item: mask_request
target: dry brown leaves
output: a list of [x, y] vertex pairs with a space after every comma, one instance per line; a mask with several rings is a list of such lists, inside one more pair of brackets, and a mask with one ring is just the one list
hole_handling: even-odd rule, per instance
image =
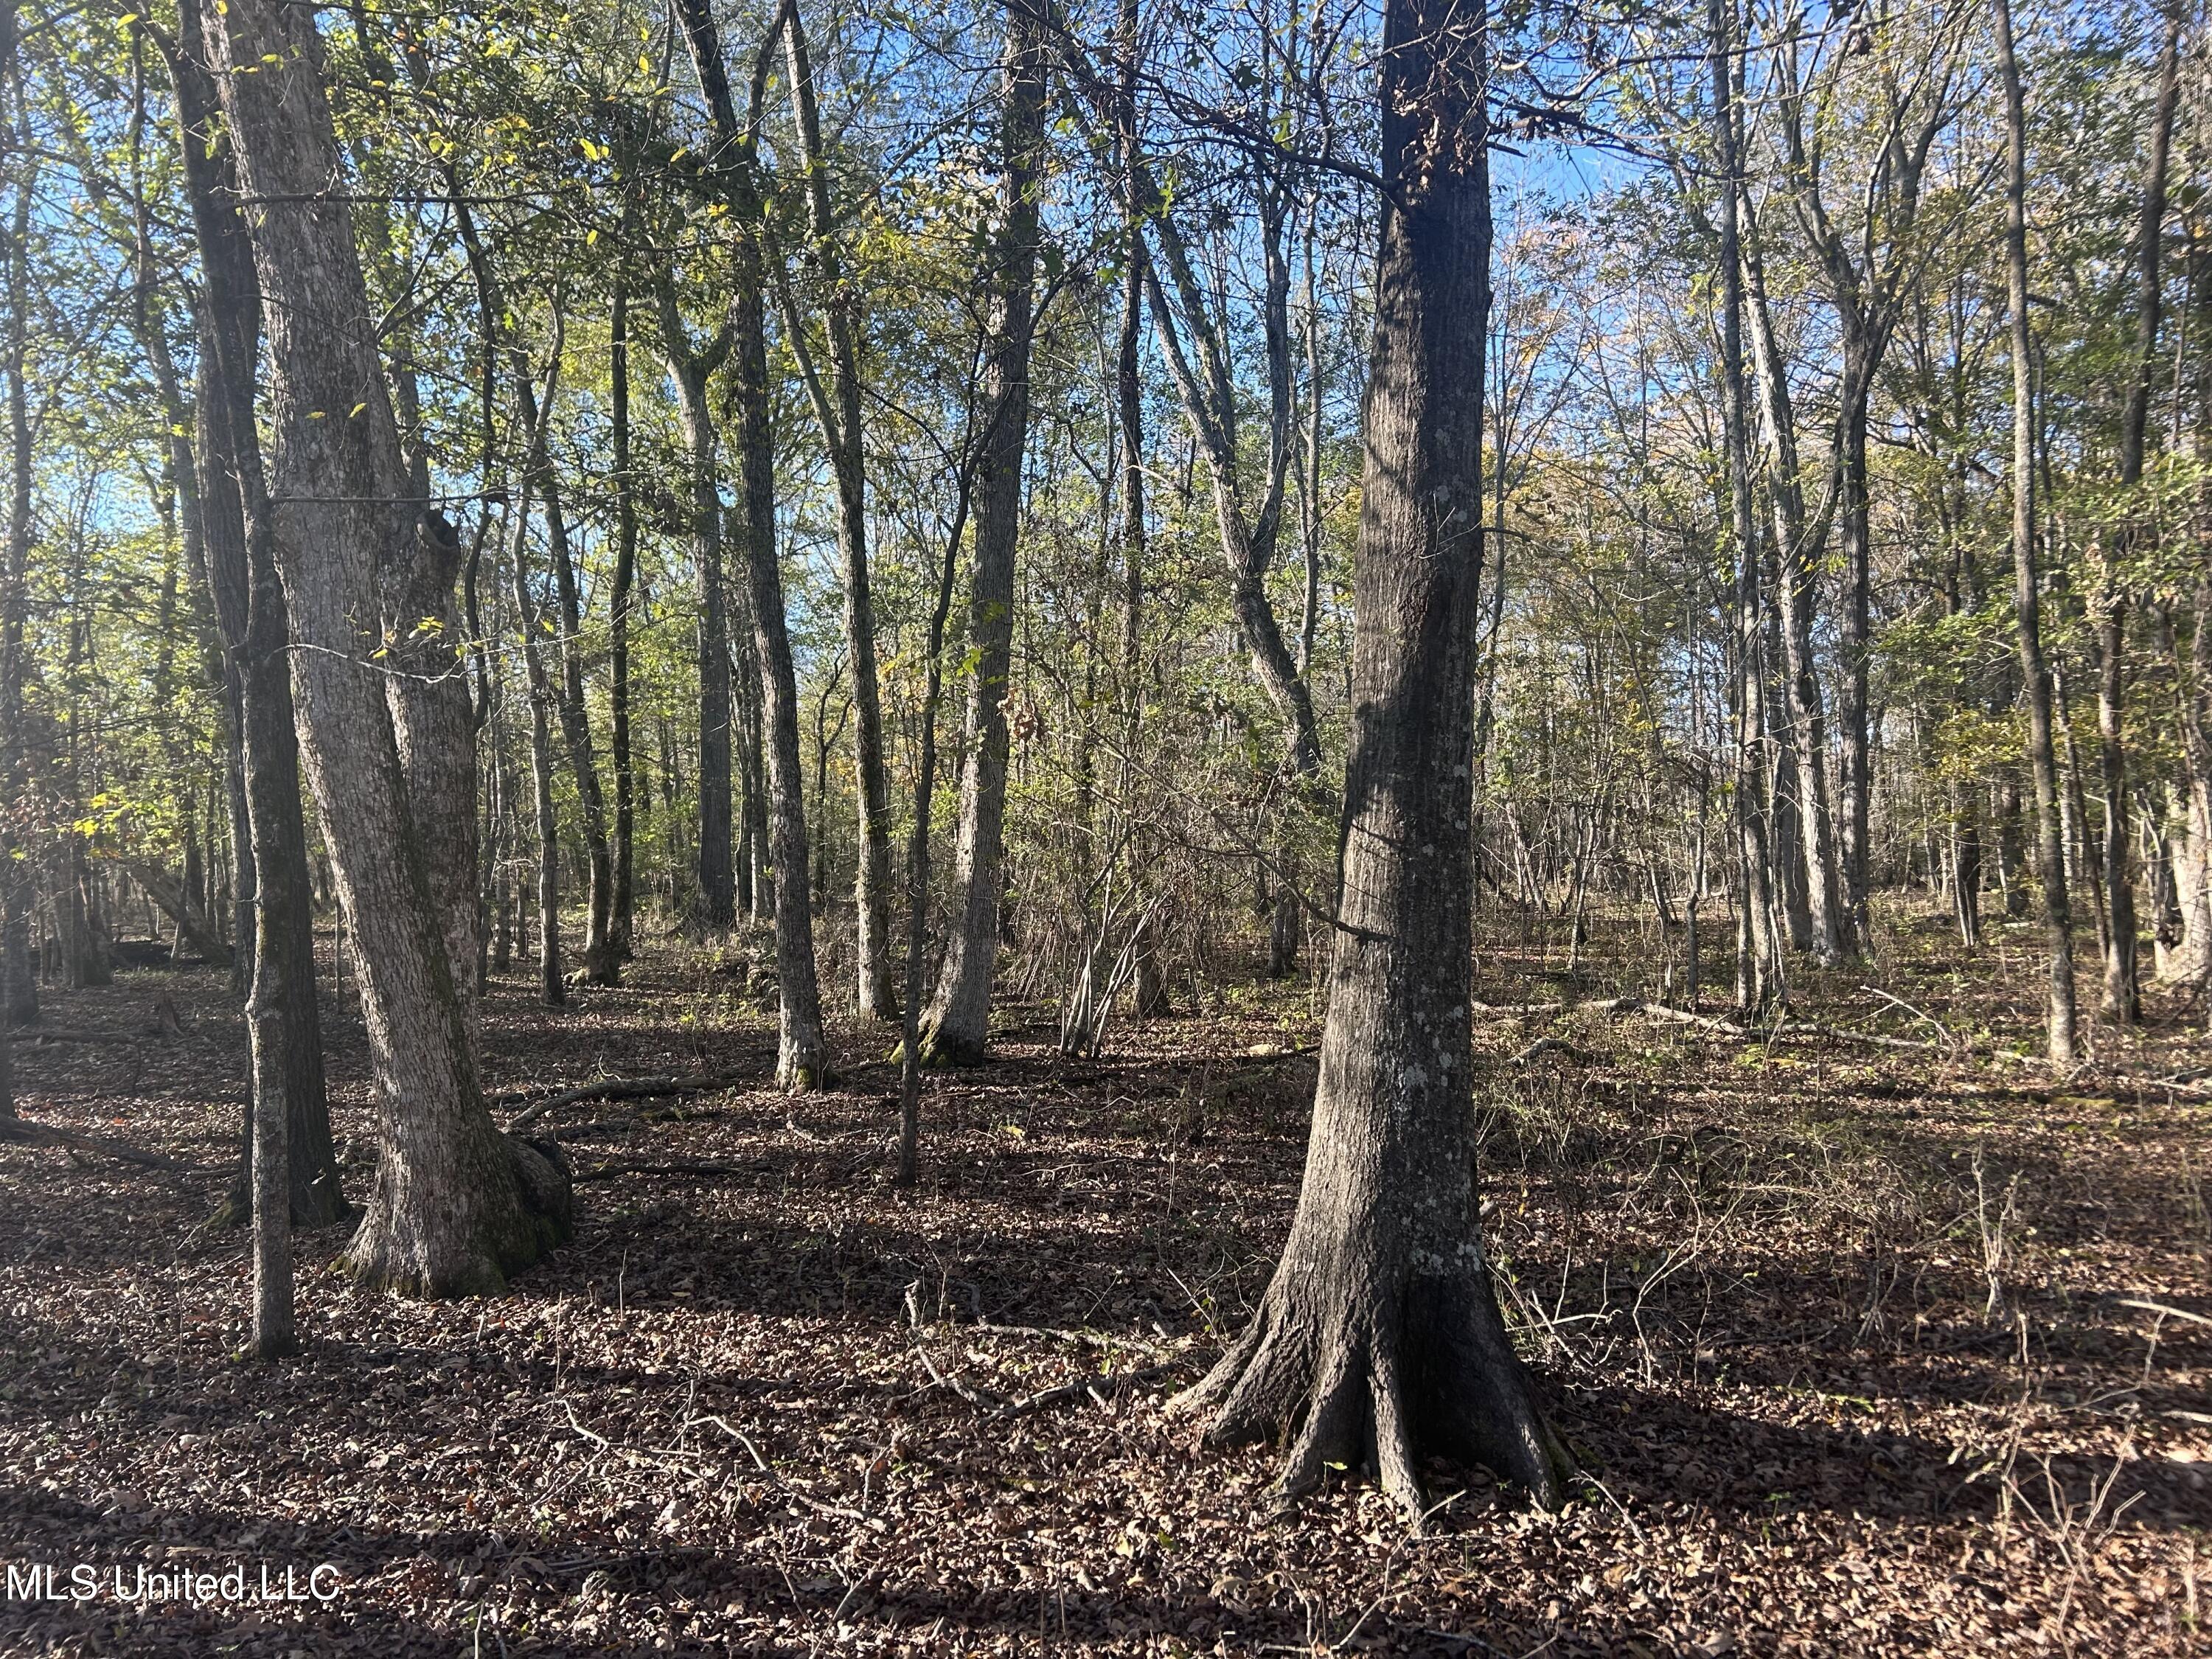
[[[1044, 1025], [1007, 1032], [1002, 1063], [930, 1085], [925, 1192], [903, 1202], [886, 1185], [892, 1078], [876, 1030], [843, 1031], [844, 1085], [796, 1103], [763, 1090], [565, 1108], [548, 1115], [580, 1170], [580, 1237], [500, 1301], [424, 1306], [358, 1294], [327, 1268], [340, 1237], [303, 1237], [302, 1358], [272, 1369], [235, 1360], [246, 1298], [242, 1239], [198, 1231], [228, 1176], [244, 1055], [216, 976], [138, 973], [106, 991], [48, 997], [53, 1024], [124, 1033], [165, 988], [186, 1018], [180, 1041], [15, 1046], [27, 1115], [161, 1151], [191, 1167], [178, 1175], [56, 1147], [0, 1146], [0, 1562], [157, 1571], [336, 1567], [328, 1605], [0, 1601], [0, 1652], [12, 1654], [897, 1653], [2185, 1654], [2212, 1617], [2212, 1352], [2203, 1188], [2212, 1107], [2136, 1087], [1802, 1045], [1762, 1050], [1640, 1024], [1597, 1025], [1521, 1068], [1504, 1062], [1542, 1030], [1510, 1024], [1484, 1032], [1498, 1080], [1484, 1107], [1492, 1242], [1510, 1305], [1593, 1480], [1563, 1515], [1536, 1514], [1477, 1472], [1434, 1468], [1437, 1515], [1416, 1540], [1356, 1471], [1285, 1519], [1272, 1515], [1267, 1451], [1209, 1452], [1159, 1407], [1257, 1296], [1294, 1200], [1311, 1069], [1309, 1006], [1249, 997], [1124, 1038], [1111, 1061], [1060, 1065]], [[769, 1072], [769, 1027], [696, 957], [668, 946], [569, 1012], [537, 1009], [520, 974], [488, 1001], [489, 1085], [550, 1090], [607, 1076]], [[1963, 1027], [2014, 994], [1986, 962], [1955, 974], [1936, 949], [1892, 966], [1891, 988]], [[333, 1018], [339, 1128], [356, 1150], [371, 1142], [357, 1024]], [[1886, 1009], [1843, 982], [1814, 990], [1822, 1016], [1876, 1024]], [[2169, 1031], [2121, 1069], [2149, 1076], [2203, 1057]], [[1487, 957], [1485, 995], [1510, 976], [1540, 963]]]

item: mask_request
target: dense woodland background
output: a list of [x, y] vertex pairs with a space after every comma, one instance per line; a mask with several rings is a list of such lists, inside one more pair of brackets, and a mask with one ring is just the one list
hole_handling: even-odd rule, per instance
[[[0, 1608], [0, 1651], [906, 1650], [2192, 1651], [2208, 1586], [2205, 1041], [2212, 1011], [2212, 64], [2202, 6], [1803, 5], [878, 5], [0, 4], [0, 352], [9, 461], [0, 580], [0, 1553], [337, 1559], [350, 1588], [336, 1612]], [[1474, 1334], [1397, 1369], [1388, 1236], [1465, 1239]], [[1388, 936], [1450, 944], [1433, 985], [1368, 947]], [[1446, 1198], [1347, 1168], [1485, 1169]], [[1373, 787], [1409, 754], [1438, 799]]]

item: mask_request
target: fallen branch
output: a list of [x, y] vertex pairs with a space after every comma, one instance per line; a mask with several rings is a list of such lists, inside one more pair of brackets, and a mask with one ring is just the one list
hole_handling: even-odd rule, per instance
[[1557, 1053], [1583, 1065], [1595, 1064], [1595, 1057], [1589, 1051], [1559, 1036], [1549, 1036], [1537, 1039], [1511, 1056], [1510, 1064], [1524, 1065], [1546, 1053]]
[[2145, 1299], [2119, 1298], [2118, 1305], [2145, 1311], [2212, 1328], [2212, 1317], [2190, 1310]]
[[49, 1028], [33, 1028], [10, 1033], [10, 1041], [15, 1042], [41, 1043], [133, 1044], [149, 1040], [149, 1035]]
[[233, 965], [233, 951], [218, 936], [213, 925], [197, 909], [183, 884], [161, 867], [146, 860], [122, 860], [122, 866], [168, 916], [196, 951], [211, 965], [227, 969]]
[[1161, 1379], [1178, 1369], [1174, 1364], [1164, 1364], [1117, 1376], [1101, 1376], [1086, 1377], [1004, 1403], [990, 1413], [994, 1420], [1027, 1415], [1087, 1396], [1102, 1407], [1121, 1390]]
[[90, 1135], [33, 1122], [17, 1116], [0, 1116], [0, 1142], [33, 1146], [51, 1146], [111, 1156], [128, 1163], [176, 1173], [190, 1173], [191, 1167], [163, 1155], [106, 1137]]
[[[729, 1086], [732, 1079], [722, 1075], [613, 1079], [574, 1088], [538, 1101], [520, 1112], [504, 1126], [508, 1133], [526, 1127], [560, 1108], [590, 1102], [644, 1098], [690, 1093], [708, 1092]], [[511, 1094], [494, 1097], [494, 1103], [501, 1103], [520, 1097]]]
[[764, 1165], [700, 1159], [676, 1159], [672, 1160], [605, 1162], [573, 1174], [572, 1183], [607, 1180], [627, 1175], [708, 1176], [753, 1175], [763, 1171]]

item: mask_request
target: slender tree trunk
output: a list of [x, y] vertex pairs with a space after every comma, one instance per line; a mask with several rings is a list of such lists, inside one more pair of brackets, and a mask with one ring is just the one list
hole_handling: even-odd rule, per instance
[[2008, 153], [2006, 250], [2010, 339], [2014, 387], [2013, 506], [2012, 534], [2018, 646], [2029, 717], [2029, 759], [2035, 792], [2048, 961], [2048, 1054], [2056, 1063], [2072, 1064], [2076, 1052], [2075, 993], [2069, 910], [2052, 732], [2051, 690], [2040, 636], [2034, 514], [2034, 416], [2025, 203], [2027, 145], [2024, 99], [2014, 43], [2008, 0], [1991, 0], [1998, 66], [2003, 88]]
[[[24, 692], [28, 564], [33, 531], [33, 427], [30, 417], [27, 382], [33, 291], [29, 266], [30, 223], [40, 171], [23, 102], [24, 77], [19, 58], [19, 0], [0, 0], [0, 67], [16, 146], [4, 252], [4, 374], [9, 432], [9, 510], [4, 569], [0, 569], [0, 787], [9, 803], [22, 800], [27, 779]], [[11, 824], [0, 833], [0, 886], [6, 890], [0, 908], [0, 950], [8, 958], [6, 1026], [34, 1024], [39, 1018], [37, 981], [31, 957], [32, 866]]]
[[570, 773], [578, 793], [588, 867], [584, 970], [588, 983], [611, 986], [620, 982], [620, 952], [613, 935], [614, 878], [605, 800], [590, 727], [582, 660], [580, 591], [555, 474], [548, 460], [539, 477], [562, 628], [557, 707]]
[[[2124, 726], [2127, 594], [2110, 558], [2103, 568], [2098, 607], [2100, 763], [2106, 803], [2102, 848], [2106, 912], [2103, 1012], [2115, 1024], [2133, 1025], [2141, 1023], [2138, 927], [2128, 853], [2132, 828]], [[2179, 95], [2179, 48], [2184, 6], [2168, 4], [2157, 97], [2154, 107], [2136, 238], [2137, 276], [2136, 359], [2124, 410], [2119, 460], [2120, 483], [2126, 489], [2139, 487], [2144, 468], [2148, 411], [2157, 368], [2163, 283], [2162, 240], [2171, 136]], [[2130, 502], [2130, 521], [2119, 533], [2122, 551], [2133, 556], [2155, 536], [2155, 515], [2135, 514]]]
[[1396, 189], [1382, 205], [1355, 599], [1353, 730], [1347, 769], [1340, 913], [1306, 1167], [1297, 1217], [1258, 1315], [1212, 1371], [1178, 1403], [1210, 1411], [1209, 1440], [1289, 1434], [1286, 1494], [1316, 1486], [1328, 1468], [1375, 1461], [1385, 1489], [1417, 1522], [1422, 1510], [1419, 1460], [1431, 1452], [1478, 1459], [1558, 1503], [1568, 1460], [1545, 1424], [1499, 1315], [1480, 1241], [1471, 1123], [1469, 861], [1472, 673], [1484, 508], [1480, 468], [1489, 228], [1480, 9], [1449, 0], [1388, 0], [1381, 65], [1382, 167]]
[[[1145, 423], [1142, 368], [1145, 290], [1137, 234], [1130, 234], [1116, 353], [1115, 391], [1120, 441], [1121, 598], [1120, 653], [1123, 690], [1124, 757], [1120, 788], [1125, 804], [1135, 799], [1139, 786], [1132, 768], [1142, 733], [1146, 694], [1143, 643], [1147, 537], [1146, 517]], [[1172, 1001], [1159, 951], [1158, 927], [1150, 906], [1140, 912], [1133, 954], [1133, 1012], [1137, 1021], [1168, 1016]], [[1124, 157], [1135, 152], [1139, 40], [1139, 0], [1119, 0], [1118, 28], [1120, 82], [1116, 101], [1117, 142]]]
[[567, 994], [562, 939], [559, 830], [554, 792], [552, 708], [556, 697], [539, 641], [543, 627], [540, 614], [530, 590], [528, 484], [516, 511], [510, 549], [511, 573], [530, 711], [529, 744], [538, 853], [537, 892], [538, 909], [540, 994], [547, 1006], [564, 1006]]
[[936, 1064], [975, 1062], [987, 1048], [993, 979], [998, 952], [1003, 836], [1010, 744], [1004, 702], [1010, 670], [1024, 459], [1028, 425], [1034, 279], [1039, 235], [1038, 171], [1042, 157], [1047, 57], [1041, 24], [1030, 0], [1011, 0], [1006, 9], [1000, 118], [1002, 227], [990, 243], [977, 286], [990, 295], [980, 410], [986, 423], [979, 442], [974, 499], [974, 566], [970, 579], [969, 647], [975, 663], [969, 702], [954, 881], [958, 907], [922, 1037], [925, 1060]]
[[[778, 285], [831, 462], [838, 502], [838, 538], [843, 580], [846, 643], [854, 681], [854, 738], [859, 809], [856, 889], [857, 1000], [860, 1012], [883, 1020], [899, 1017], [892, 995], [890, 963], [891, 824], [878, 683], [874, 619], [866, 541], [865, 450], [857, 327], [836, 231], [811, 64], [796, 0], [786, 0], [778, 21], [785, 32], [796, 122], [806, 169], [811, 257], [823, 292], [822, 307], [829, 353], [830, 382], [824, 386], [805, 349], [806, 332], [785, 283]], [[695, 60], [702, 58], [702, 35], [693, 13], [704, 16], [703, 0], [682, 0]], [[740, 140], [732, 108], [726, 143], [743, 145], [749, 167], [756, 109]]]
[[1847, 320], [1844, 334], [1844, 405], [1840, 416], [1838, 521], [1844, 568], [1838, 652], [1841, 667], [1838, 842], [1841, 908], [1837, 932], [1844, 954], [1856, 954], [1867, 948], [1870, 846], [1870, 719], [1869, 679], [1870, 660], [1871, 511], [1868, 442], [1869, 408], [1875, 368], [1873, 349]]
[[610, 351], [611, 443], [615, 486], [616, 542], [611, 586], [610, 664], [611, 752], [614, 793], [611, 937], [617, 957], [627, 960], [634, 953], [635, 893], [635, 774], [631, 750], [629, 628], [635, 579], [638, 526], [635, 482], [632, 470], [629, 382], [629, 290], [626, 272], [617, 271], [615, 281]]
[[696, 635], [699, 765], [696, 921], [711, 932], [726, 931], [736, 920], [732, 788], [732, 707], [723, 552], [722, 513], [716, 477], [717, 436], [708, 395], [708, 379], [727, 350], [732, 334], [726, 329], [703, 354], [692, 352], [684, 329], [672, 283], [659, 286], [665, 348], [678, 397], [679, 420], [684, 441], [690, 493], [691, 553], [699, 586]]
[[743, 567], [746, 579], [765, 756], [769, 856], [774, 872], [774, 911], [779, 997], [778, 1079], [793, 1091], [811, 1089], [828, 1080], [829, 1058], [822, 1034], [818, 983], [807, 877], [809, 843], [799, 728], [799, 696], [775, 537], [774, 439], [765, 334], [765, 301], [759, 242], [747, 236], [738, 249], [733, 310], [736, 325], [734, 414], [744, 503]]
[[[344, 913], [358, 943], [362, 1005], [380, 1098], [383, 1152], [368, 1214], [348, 1249], [347, 1264], [363, 1282], [428, 1295], [495, 1289], [568, 1231], [571, 1190], [560, 1156], [507, 1139], [490, 1121], [477, 1079], [472, 1028], [448, 939], [455, 918], [425, 839], [465, 842], [471, 862], [465, 896], [471, 935], [475, 916], [473, 754], [437, 751], [454, 735], [424, 702], [394, 686], [377, 659], [386, 615], [379, 567], [397, 564], [428, 586], [435, 576], [385, 389], [347, 203], [327, 193], [340, 169], [323, 82], [323, 46], [309, 12], [260, 0], [232, 0], [201, 19], [244, 193], [258, 200], [250, 235], [268, 319], [275, 466], [270, 489], [245, 491], [249, 533], [270, 537], [298, 648], [289, 653], [300, 732]], [[457, 822], [446, 811], [445, 784], [454, 773], [471, 776]], [[238, 432], [239, 463], [259, 470], [250, 437]], [[233, 385], [248, 384], [246, 365], [225, 365]]]
[[[315, 972], [313, 905], [289, 656], [289, 623], [263, 506], [249, 528], [246, 493], [262, 489], [258, 447], [241, 454], [238, 434], [255, 433], [252, 387], [230, 378], [255, 362], [261, 329], [251, 248], [241, 214], [229, 202], [236, 189], [233, 156], [216, 139], [216, 88], [204, 60], [198, 0], [185, 0], [173, 67], [179, 144], [203, 263], [203, 319], [195, 414], [197, 508], [210, 610], [222, 636], [228, 679], [237, 686], [239, 790], [243, 814], [240, 887], [252, 872], [252, 935], [240, 934], [240, 955], [249, 957], [248, 1030], [253, 1050], [253, 1102], [273, 1097], [283, 1109], [292, 1223], [325, 1226], [347, 1216], [330, 1122]], [[230, 1218], [246, 1220], [258, 1185], [258, 1104], [249, 1104], [240, 1171], [229, 1195]]]
[[1753, 234], [1741, 238], [1742, 265], [1768, 459], [1768, 495], [1777, 548], [1777, 598], [1784, 657], [1783, 679], [1799, 782], [1797, 820], [1805, 872], [1809, 949], [1817, 966], [1832, 966], [1844, 957], [1843, 896], [1827, 763], [1828, 731], [1813, 641], [1816, 592], [1810, 555], [1826, 534], [1826, 516], [1814, 522], [1804, 501], [1795, 418], [1784, 360], [1773, 331], [1755, 216], [1747, 212], [1748, 193], [1741, 179], [1734, 189], [1740, 215]]
[[1769, 779], [1762, 752], [1766, 744], [1764, 620], [1759, 590], [1764, 556], [1753, 517], [1742, 348], [1743, 276], [1738, 211], [1738, 136], [1731, 64], [1729, 0], [1708, 0], [1716, 149], [1726, 184], [1720, 193], [1721, 355], [1724, 434], [1736, 571], [1736, 677], [1738, 836], [1746, 896], [1738, 1000], [1747, 1015], [1761, 1013], [1787, 997], [1771, 835]]

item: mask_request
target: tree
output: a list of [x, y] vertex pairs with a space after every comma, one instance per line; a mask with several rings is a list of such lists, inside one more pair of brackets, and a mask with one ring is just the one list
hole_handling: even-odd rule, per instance
[[[448, 690], [466, 690], [449, 644], [442, 673], [410, 682], [385, 662], [398, 635], [390, 602], [447, 597], [435, 611], [407, 608], [408, 631], [449, 614], [453, 568], [409, 481], [376, 350], [348, 204], [328, 190], [341, 171], [323, 79], [324, 46], [310, 14], [260, 0], [233, 0], [202, 16], [207, 50], [236, 151], [240, 190], [258, 202], [249, 229], [268, 329], [272, 465], [267, 526], [294, 631], [293, 685], [306, 760], [340, 898], [358, 949], [362, 1007], [378, 1087], [384, 1157], [346, 1265], [363, 1282], [431, 1296], [495, 1290], [569, 1231], [570, 1184], [560, 1155], [501, 1135], [483, 1104], [461, 975], [474, 973], [473, 787], [461, 797], [461, 820], [445, 815], [454, 776], [474, 771], [471, 749], [457, 745]], [[469, 848], [466, 892], [455, 894], [425, 848], [429, 836]], [[381, 589], [379, 573], [396, 567], [404, 579]], [[465, 902], [469, 950], [455, 951]]]
[[[229, 1202], [235, 1219], [247, 1218], [261, 1186], [255, 1164], [264, 1147], [283, 1145], [289, 1172], [290, 1220], [308, 1226], [332, 1224], [346, 1214], [330, 1123], [314, 962], [313, 906], [289, 657], [289, 624], [274, 553], [252, 386], [261, 331], [252, 250], [236, 197], [235, 155], [220, 138], [217, 91], [204, 54], [200, 0], [183, 0], [178, 39], [161, 42], [171, 69], [178, 134], [203, 273], [198, 385], [194, 407], [198, 511], [210, 605], [237, 689], [236, 733], [254, 898], [247, 1014], [255, 1069], [240, 1180]], [[260, 1127], [261, 1104], [273, 1101], [284, 1117], [281, 1144]]]
[[1474, 640], [1483, 534], [1482, 398], [1490, 236], [1483, 10], [1462, 0], [1389, 0], [1380, 64], [1382, 202], [1355, 588], [1352, 742], [1347, 763], [1341, 897], [1305, 1176], [1288, 1241], [1257, 1316], [1181, 1406], [1210, 1412], [1210, 1440], [1291, 1434], [1285, 1493], [1310, 1490], [1329, 1464], [1375, 1459], [1385, 1490], [1417, 1520], [1422, 1510], [1419, 1459], [1431, 1451], [1475, 1458], [1528, 1485], [1548, 1504], [1562, 1496], [1568, 1460], [1544, 1422], [1499, 1314], [1480, 1237], [1471, 1127], [1469, 813]]
[[1011, 664], [1015, 605], [1015, 570], [1023, 503], [1023, 459], [1028, 442], [1035, 274], [1040, 237], [1039, 191], [1047, 56], [1041, 19], [1030, 0], [1009, 0], [1006, 11], [1000, 111], [1001, 221], [989, 237], [977, 288], [988, 296], [981, 404], [986, 425], [976, 461], [969, 633], [973, 658], [954, 882], [960, 900], [922, 1038], [925, 1057], [935, 1063], [975, 1061], [987, 1047], [992, 988], [997, 953], [1010, 739], [1004, 705]]
[[[854, 674], [854, 757], [858, 784], [858, 842], [855, 906], [858, 1007], [879, 1020], [895, 1017], [890, 986], [890, 860], [892, 836], [877, 674], [876, 626], [866, 539], [865, 441], [854, 298], [844, 271], [835, 227], [813, 70], [796, 0], [785, 0], [777, 18], [787, 44], [794, 111], [804, 166], [811, 235], [808, 246], [821, 288], [830, 372], [827, 382], [815, 367], [792, 291], [779, 272], [778, 294], [784, 304], [791, 343], [829, 452], [835, 480], [847, 647]], [[697, 58], [702, 10], [686, 10], [686, 26]]]
[[2029, 720], [2028, 746], [2035, 795], [2048, 965], [2047, 1051], [2053, 1062], [2071, 1064], [2076, 1048], [2071, 922], [2053, 744], [2052, 691], [2043, 653], [2036, 551], [2034, 403], [2027, 242], [2027, 128], [2024, 100], [2008, 0], [1991, 0], [1997, 64], [2003, 92], [2007, 160], [2005, 247], [2013, 386], [2012, 533], [2017, 641]]

